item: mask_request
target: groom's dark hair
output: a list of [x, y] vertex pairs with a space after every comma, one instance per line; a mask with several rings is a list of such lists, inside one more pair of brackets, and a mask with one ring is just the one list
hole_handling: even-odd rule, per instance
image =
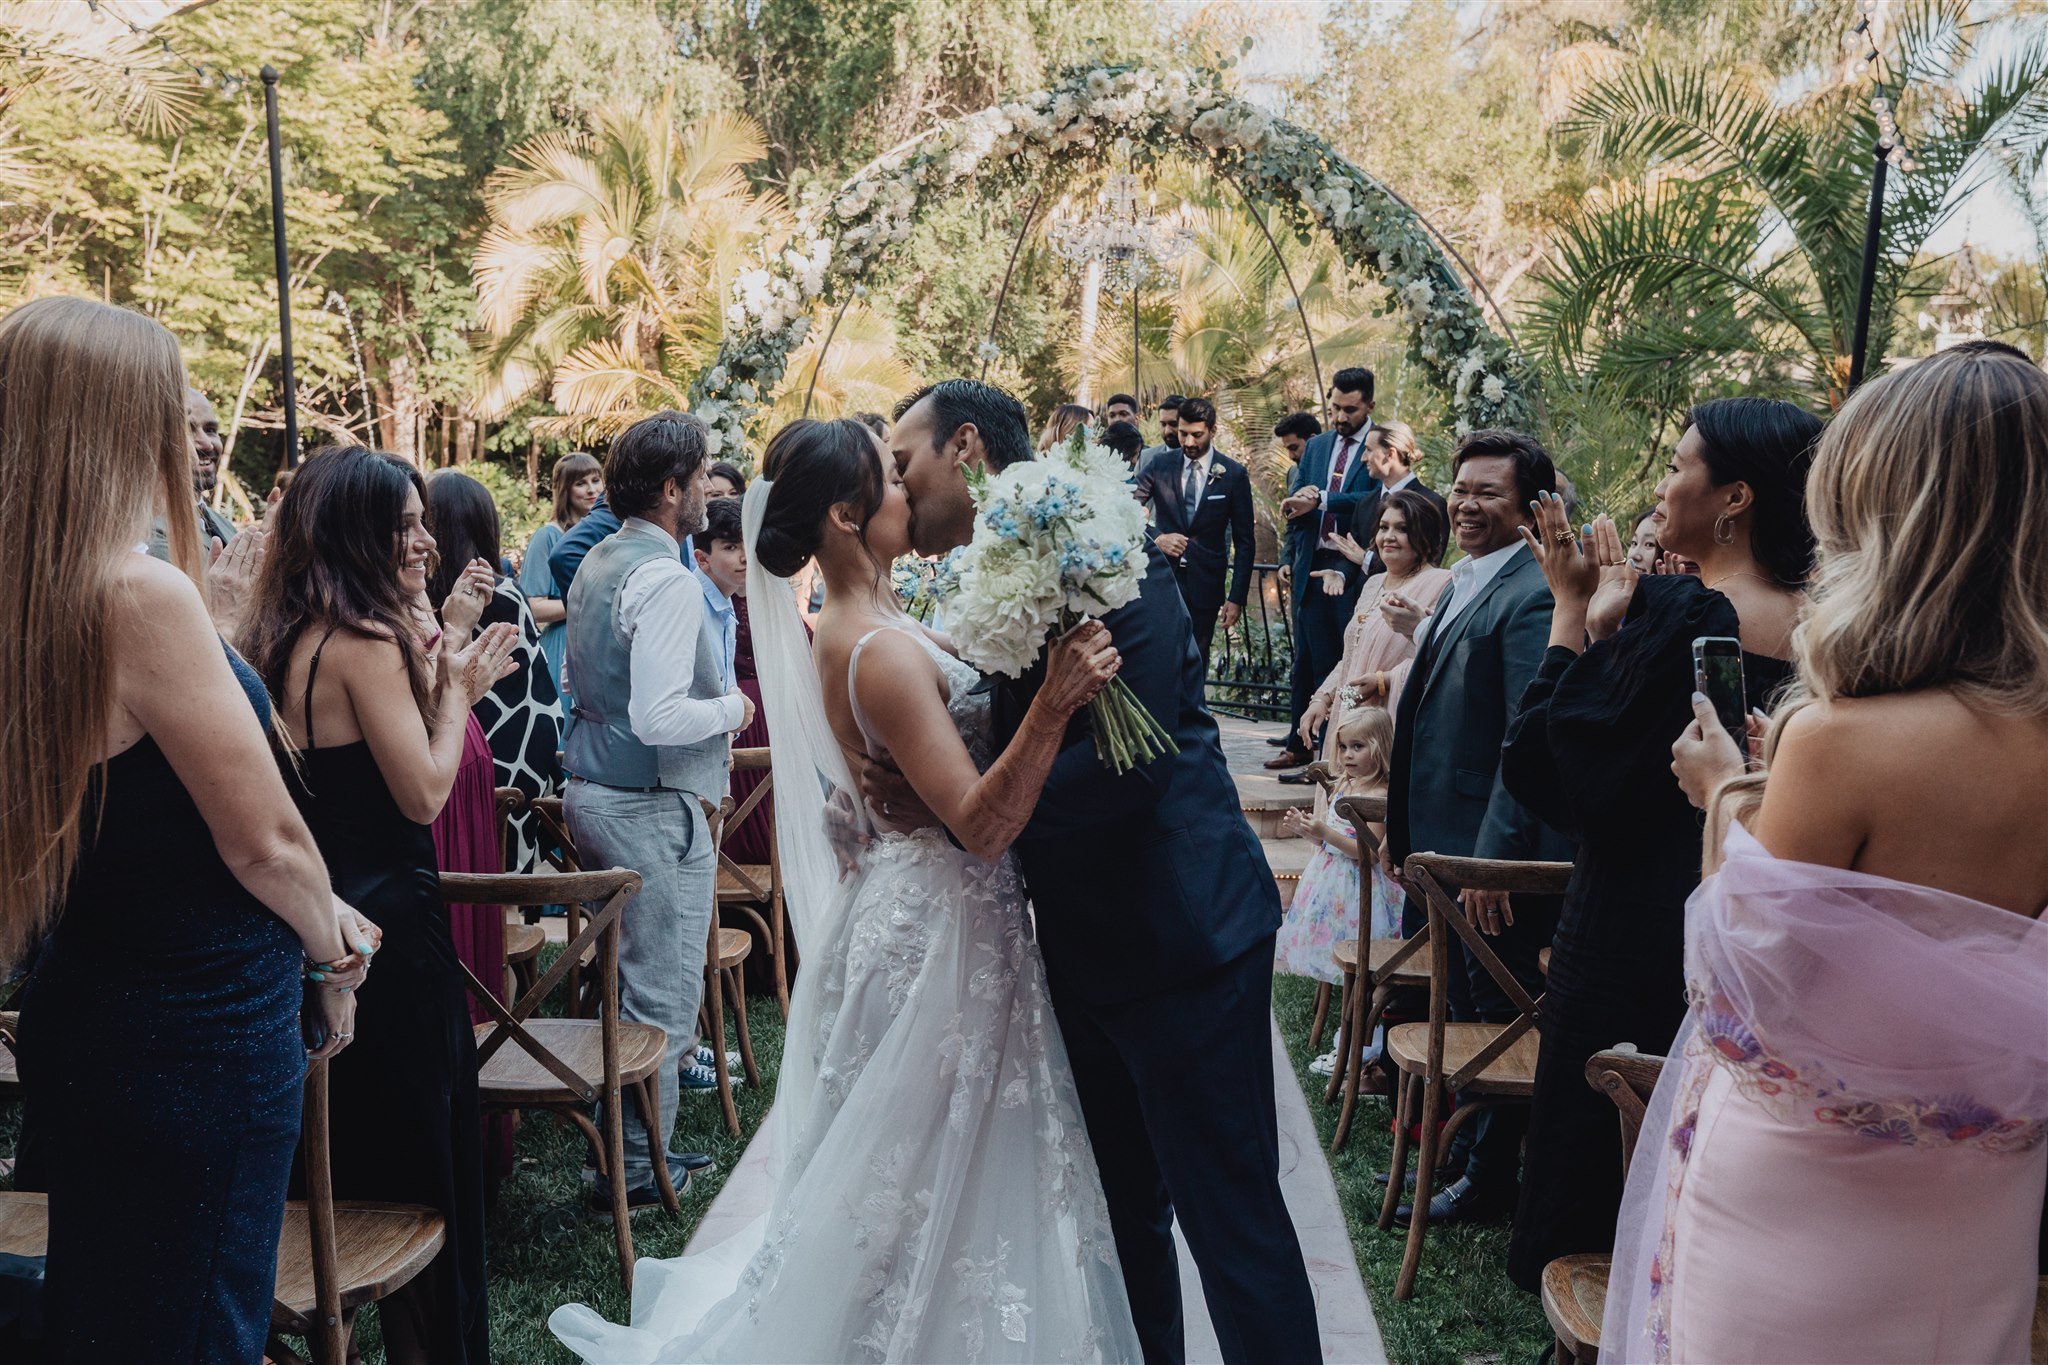
[[892, 418], [899, 423], [911, 408], [930, 398], [933, 410], [933, 443], [943, 446], [962, 425], [974, 424], [981, 437], [990, 469], [997, 473], [1015, 463], [1035, 458], [1029, 434], [1029, 420], [1023, 404], [1003, 388], [978, 381], [958, 377], [922, 387], [896, 404]]

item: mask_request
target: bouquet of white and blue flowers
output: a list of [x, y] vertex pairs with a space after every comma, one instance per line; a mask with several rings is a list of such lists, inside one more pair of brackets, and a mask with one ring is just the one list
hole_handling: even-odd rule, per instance
[[[960, 657], [984, 671], [1018, 678], [1040, 657], [1049, 636], [1113, 611], [1138, 596], [1147, 570], [1144, 511], [1131, 494], [1125, 462], [1109, 449], [1087, 443], [1084, 427], [1067, 444], [1034, 461], [1022, 461], [997, 474], [968, 471], [978, 509], [972, 538], [947, 569], [952, 582], [945, 594], [948, 630]], [[1171, 737], [1119, 677], [1090, 701], [1098, 756], [1118, 773], [1178, 750]]]

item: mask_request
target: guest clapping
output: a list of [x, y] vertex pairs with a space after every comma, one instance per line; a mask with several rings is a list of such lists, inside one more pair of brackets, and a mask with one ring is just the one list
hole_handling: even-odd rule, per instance
[[1537, 1292], [1544, 1265], [1559, 1255], [1607, 1250], [1621, 1193], [1620, 1151], [1611, 1104], [1586, 1084], [1583, 1068], [1593, 1053], [1624, 1041], [1663, 1054], [1683, 1014], [1684, 905], [1699, 880], [1699, 821], [1670, 773], [1669, 740], [1690, 718], [1696, 637], [1740, 639], [1749, 705], [1762, 705], [1787, 677], [1790, 634], [1814, 552], [1802, 496], [1821, 422], [1792, 403], [1730, 398], [1701, 405], [1689, 417], [1651, 516], [1666, 550], [1700, 562], [1703, 576], [1643, 576], [1629, 559], [1614, 523], [1603, 517], [1582, 537], [1555, 497], [1540, 499], [1527, 540], [1556, 598], [1548, 652], [1507, 737], [1501, 766], [1509, 792], [1578, 845], [1575, 877], [1564, 902], [1549, 972], [1522, 1196], [1510, 1256], [1510, 1274], [1522, 1288]]
[[[1399, 937], [1404, 895], [1375, 857], [1369, 877], [1373, 890], [1371, 907], [1361, 907], [1360, 847], [1358, 832], [1334, 813], [1316, 814], [1293, 808], [1283, 818], [1288, 831], [1314, 841], [1318, 849], [1304, 870], [1276, 941], [1275, 970], [1335, 984], [1340, 980], [1333, 958], [1334, 945], [1346, 939]], [[1380, 706], [1349, 709], [1331, 728], [1337, 739], [1337, 775], [1331, 798], [1386, 796], [1393, 740], [1393, 718]], [[1384, 824], [1370, 828], [1374, 851], [1384, 842]]]
[[[260, 1362], [269, 1326], [274, 1273], [307, 1054], [301, 1039], [302, 963], [331, 964], [306, 1020], [324, 1058], [338, 1054], [356, 1030], [353, 993], [376, 933], [334, 898], [314, 839], [290, 801], [265, 735], [270, 703], [252, 670], [220, 642], [203, 603], [184, 372], [176, 339], [142, 314], [68, 296], [28, 302], [0, 321], [0, 502], [13, 526], [47, 529], [20, 542], [10, 630], [0, 634], [0, 754], [12, 785], [0, 832], [0, 965], [40, 951], [22, 999], [19, 1060], [26, 1102], [17, 1187], [50, 1193], [44, 1310], [54, 1360]], [[166, 508], [167, 563], [133, 552]]]
[[[1426, 615], [1450, 583], [1451, 573], [1439, 566], [1447, 539], [1446, 521], [1431, 501], [1409, 488], [1382, 498], [1373, 554], [1385, 567], [1366, 581], [1345, 636], [1343, 657], [1314, 693], [1299, 729], [1299, 739], [1306, 748], [1328, 719], [1353, 706], [1394, 707], [1398, 702], [1394, 674], [1415, 652], [1413, 612]], [[1364, 550], [1347, 535], [1336, 538], [1341, 551], [1363, 563]], [[1335, 757], [1335, 735], [1325, 734], [1323, 758]], [[1385, 609], [1390, 599], [1399, 604], [1391, 614]], [[1319, 792], [1316, 808], [1319, 814], [1325, 804]]]
[[425, 525], [424, 487], [417, 469], [395, 456], [349, 447], [319, 452], [303, 465], [277, 511], [271, 550], [249, 629], [251, 656], [279, 703], [282, 728], [298, 750], [295, 793], [339, 891], [382, 925], [387, 937], [362, 996], [357, 1041], [332, 1070], [332, 1176], [336, 1197], [425, 1204], [445, 1218], [448, 1241], [427, 1270], [379, 1306], [385, 1344], [394, 1361], [443, 1363], [488, 1360], [484, 1267], [484, 1209], [475, 1049], [462, 977], [439, 889], [431, 825], [455, 785], [472, 708], [512, 669], [517, 629], [501, 622], [470, 638], [489, 591], [473, 581], [452, 592], [439, 627], [425, 604], [436, 543]]

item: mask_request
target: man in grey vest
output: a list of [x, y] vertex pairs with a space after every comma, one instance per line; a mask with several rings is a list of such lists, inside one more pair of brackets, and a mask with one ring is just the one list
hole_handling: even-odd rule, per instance
[[[696, 1029], [708, 935], [715, 910], [716, 856], [698, 798], [717, 803], [727, 791], [731, 735], [751, 722], [755, 708], [729, 678], [720, 633], [707, 627], [703, 589], [679, 556], [682, 538], [703, 529], [708, 489], [706, 427], [694, 416], [667, 410], [637, 422], [614, 441], [605, 468], [607, 498], [623, 525], [589, 552], [570, 589], [564, 671], [573, 682], [576, 718], [563, 755], [570, 780], [564, 804], [571, 835], [586, 867], [620, 866], [640, 872], [644, 887], [625, 910], [619, 953], [621, 1015], [661, 1027], [668, 1035], [667, 1065], [659, 1078], [659, 1129], [666, 1150], [679, 1094], [679, 1068], [696, 1064]], [[645, 1145], [628, 1141], [624, 1157], [629, 1203], [636, 1207], [658, 1199]], [[679, 1187], [709, 1160], [696, 1154], [670, 1154], [671, 1175]]]

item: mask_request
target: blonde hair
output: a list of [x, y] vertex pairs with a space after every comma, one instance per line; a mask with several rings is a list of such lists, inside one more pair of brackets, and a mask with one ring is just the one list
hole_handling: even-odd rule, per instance
[[1039, 453], [1046, 453], [1069, 438], [1075, 430], [1089, 421], [1093, 415], [1092, 411], [1084, 405], [1069, 403], [1057, 407], [1042, 432], [1036, 447]]
[[[2048, 714], [2048, 469], [2040, 455], [2048, 440], [2048, 376], [2007, 347], [1965, 344], [1872, 381], [1853, 394], [1823, 435], [1807, 482], [1806, 509], [1818, 542], [1819, 560], [1793, 640], [1797, 677], [1766, 741], [1766, 761], [1791, 715], [1815, 702], [1947, 688], [1979, 708], [2032, 717]], [[1728, 819], [1746, 817], [1760, 801], [1763, 777], [1757, 773], [1727, 784], [1710, 804], [1709, 861], [1715, 859]]]
[[1390, 776], [1395, 724], [1390, 712], [1380, 706], [1363, 706], [1350, 709], [1337, 721], [1336, 736], [1338, 743], [1352, 742], [1365, 745], [1370, 769], [1363, 780], [1383, 784]]
[[1401, 457], [1404, 464], [1413, 467], [1418, 455], [1418, 443], [1413, 429], [1404, 422], [1392, 420], [1384, 422], [1376, 422], [1367, 438], [1377, 435], [1385, 448]]
[[106, 628], [122, 558], [149, 534], [151, 513], [163, 512], [171, 562], [199, 584], [201, 564], [192, 488], [192, 453], [185, 412], [186, 376], [176, 341], [163, 326], [137, 312], [81, 298], [53, 297], [28, 302], [0, 319], [0, 517], [15, 527], [42, 526], [47, 533], [24, 538], [0, 642], [0, 769], [9, 773], [15, 789], [0, 807], [0, 964], [13, 962], [49, 925], [84, 843], [84, 806], [106, 742], [114, 705], [114, 672]]

